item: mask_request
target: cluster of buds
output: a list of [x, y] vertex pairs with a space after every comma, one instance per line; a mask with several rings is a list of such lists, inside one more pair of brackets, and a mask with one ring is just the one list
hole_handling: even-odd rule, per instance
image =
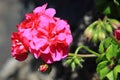
[[112, 34], [114, 29], [118, 29], [120, 26], [119, 20], [118, 22], [116, 19], [110, 19], [106, 17], [102, 20], [100, 19], [99, 19], [91, 24], [87, 27], [84, 33], [85, 35], [88, 39], [88, 40], [92, 40], [94, 42], [100, 41], [106, 38], [108, 36], [106, 35]]

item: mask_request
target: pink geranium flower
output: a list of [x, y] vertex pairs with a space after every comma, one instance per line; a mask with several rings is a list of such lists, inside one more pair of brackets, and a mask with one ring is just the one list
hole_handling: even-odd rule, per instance
[[[11, 48], [12, 52], [12, 56], [16, 58], [17, 60], [22, 61], [26, 59], [28, 55], [28, 48], [27, 44], [23, 44], [27, 41], [23, 42], [24, 38], [22, 37], [20, 37], [20, 35], [16, 32], [17, 33], [14, 32], [11, 37], [12, 41], [12, 47]], [[23, 41], [22, 39], [23, 38]]]
[[[48, 4], [46, 4], [41, 7], [38, 7], [33, 10], [33, 13], [26, 14], [24, 21], [18, 25], [18, 31], [20, 35], [18, 36], [21, 36], [25, 38], [26, 39], [29, 46], [28, 45], [28, 50], [34, 55], [36, 59], [42, 58], [46, 63], [52, 63], [56, 61], [58, 61], [64, 58], [68, 55], [69, 47], [69, 46], [72, 41], [72, 37], [69, 24], [65, 21], [60, 19], [61, 18], [54, 17], [55, 13], [56, 13], [55, 9], [51, 8], [46, 9], [47, 5]], [[24, 42], [22, 39], [23, 46], [25, 46]], [[18, 54], [20, 54], [19, 52]]]
[[119, 43], [120, 41], [120, 30], [115, 30], [115, 36], [118, 41]]
[[52, 62], [61, 60], [61, 59], [66, 57], [68, 54], [68, 48], [71, 42], [72, 42], [72, 38], [69, 25], [63, 20], [57, 20], [55, 19], [56, 22], [52, 23], [50, 22], [48, 26], [46, 27], [45, 25], [43, 28], [43, 25], [39, 31], [38, 29], [38, 32], [36, 36], [34, 36], [33, 40], [30, 42], [31, 52], [34, 53], [35, 57], [38, 58], [41, 56], [41, 57], [44, 61], [48, 63], [52, 63]]

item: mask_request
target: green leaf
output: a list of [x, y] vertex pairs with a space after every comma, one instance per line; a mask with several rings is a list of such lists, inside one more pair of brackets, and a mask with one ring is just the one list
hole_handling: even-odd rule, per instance
[[101, 70], [102, 69], [106, 67], [108, 62], [109, 61], [104, 61], [100, 62], [97, 66], [97, 72], [99, 73]]
[[104, 10], [103, 13], [106, 14], [111, 14], [111, 10], [109, 5], [107, 5]]
[[69, 65], [72, 61], [72, 59], [69, 59], [65, 61], [64, 64], [65, 65]]
[[104, 44], [105, 48], [108, 48], [111, 44], [112, 39], [109, 37], [105, 39]]
[[100, 70], [99, 75], [100, 73], [100, 78], [101, 80], [105, 78], [109, 72], [111, 70], [107, 67], [104, 67], [104, 68]]
[[117, 50], [118, 46], [113, 44], [109, 46], [106, 51], [106, 57], [109, 61], [113, 58], [116, 58], [117, 54]]
[[109, 80], [118, 80], [114, 78], [114, 76], [113, 71], [111, 71], [106, 75], [108, 79]]
[[73, 63], [72, 61], [71, 65], [72, 71], [74, 71], [76, 66], [74, 61]]
[[104, 48], [103, 44], [104, 46], [103, 42], [102, 40], [99, 46], [99, 53], [103, 53], [104, 52]]
[[105, 58], [105, 53], [103, 53], [96, 59], [96, 63], [100, 62], [101, 60], [105, 60], [104, 56]]
[[118, 59], [118, 64], [120, 64], [120, 59]]
[[117, 65], [114, 69], [114, 71], [113, 69], [115, 79], [117, 79], [118, 75], [119, 72], [120, 74], [120, 65]]
[[74, 61], [78, 66], [82, 68], [83, 66], [81, 63], [81, 62], [82, 61], [77, 58], [75, 58]]

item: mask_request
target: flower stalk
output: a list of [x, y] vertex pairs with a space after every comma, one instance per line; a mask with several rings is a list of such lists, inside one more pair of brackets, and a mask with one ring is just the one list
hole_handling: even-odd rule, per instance
[[[75, 55], [76, 57], [80, 49], [84, 48], [84, 49], [90, 53], [91, 53], [98, 57], [99, 55], [100, 57], [100, 54], [94, 51], [83, 45], [79, 46], [76, 50], [74, 55]], [[89, 56], [90, 56], [90, 55], [89, 54]]]
[[[77, 57], [87, 58], [98, 57], [96, 55], [92, 54], [77, 54]], [[74, 53], [69, 53], [68, 55], [69, 57], [74, 56]]]

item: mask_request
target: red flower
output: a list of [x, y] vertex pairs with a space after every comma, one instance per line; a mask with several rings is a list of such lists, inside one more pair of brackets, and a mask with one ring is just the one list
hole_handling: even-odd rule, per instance
[[118, 41], [119, 43], [120, 41], [120, 30], [115, 30], [115, 36]]
[[[54, 16], [56, 12], [53, 8], [50, 8], [46, 9], [47, 4], [46, 4], [41, 7], [38, 7], [34, 9], [33, 13], [29, 14], [26, 14], [25, 19], [19, 26], [18, 24], [18, 31], [20, 35], [20, 36], [24, 37], [29, 45], [29, 48], [28, 48], [31, 53], [33, 53], [36, 59], [41, 58], [47, 63], [53, 63], [53, 62], [61, 60], [61, 59], [66, 57], [68, 53], [68, 48], [69, 46], [72, 41], [72, 37], [69, 24], [65, 21], [60, 19], [61, 18], [54, 17]], [[24, 42], [22, 39], [21, 41], [23, 44], [24, 46]], [[20, 54], [19, 52], [18, 54]]]
[[[11, 48], [12, 52], [12, 56], [16, 58], [17, 60], [22, 61], [26, 59], [28, 55], [28, 48], [26, 44], [23, 44], [26, 42], [22, 43], [22, 37], [20, 37], [20, 35], [16, 32], [15, 34], [15, 31], [12, 35], [11, 40], [12, 38], [12, 47]], [[24, 38], [23, 37], [23, 39], [24, 39]]]

